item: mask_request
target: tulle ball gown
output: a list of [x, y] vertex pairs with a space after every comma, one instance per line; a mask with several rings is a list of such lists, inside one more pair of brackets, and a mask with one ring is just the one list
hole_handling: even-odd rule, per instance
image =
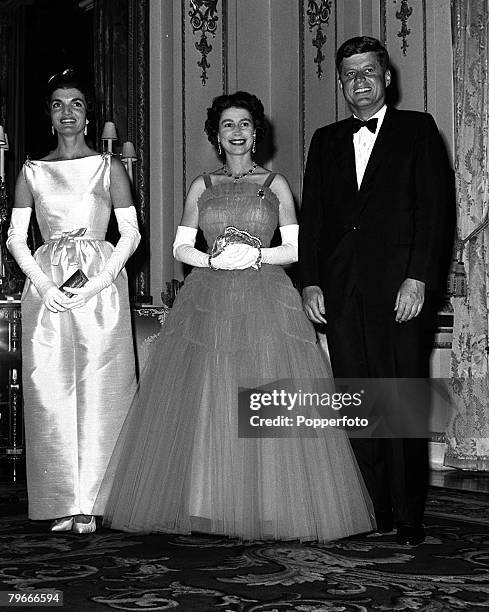
[[[41, 520], [80, 514], [94, 514], [95, 499], [136, 388], [134, 357], [126, 272], [122, 271], [114, 283], [89, 301], [84, 307], [53, 314], [44, 305], [34, 285], [27, 279], [21, 301], [22, 317], [23, 382], [29, 518]], [[59, 286], [80, 267], [89, 278], [103, 269], [114, 248], [105, 238], [112, 205], [110, 195], [110, 156], [95, 155], [78, 159], [54, 161], [27, 161], [22, 170], [33, 195], [37, 220], [44, 243], [33, 255], [44, 273]]]
[[[271, 538], [327, 541], [372, 529], [370, 502], [344, 431], [326, 431], [315, 438], [238, 438], [238, 386], [240, 379], [330, 378], [330, 370], [317, 346], [314, 330], [303, 312], [300, 297], [281, 266], [263, 265], [259, 270], [229, 271], [196, 268], [188, 275], [154, 345], [140, 383], [140, 387], [125, 424], [106, 481], [112, 485], [106, 507], [105, 522], [113, 528], [131, 531], [183, 533], [194, 531], [227, 535], [247, 540]], [[268, 246], [278, 223], [279, 201], [268, 184], [245, 182], [211, 184], [207, 174], [205, 190], [199, 200], [199, 222], [209, 246], [230, 225], [249, 232]]]

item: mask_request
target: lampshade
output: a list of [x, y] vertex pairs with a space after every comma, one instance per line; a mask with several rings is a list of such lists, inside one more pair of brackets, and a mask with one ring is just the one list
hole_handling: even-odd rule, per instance
[[101, 138], [104, 140], [117, 140], [118, 138], [117, 131], [114, 123], [109, 121], [107, 121], [104, 125], [104, 126]]
[[5, 138], [5, 134], [3, 126], [0, 125], [0, 145], [4, 145], [6, 142]]
[[129, 141], [123, 143], [122, 152], [122, 153], [121, 157], [124, 159], [128, 159], [137, 160], [136, 152], [133, 143]]

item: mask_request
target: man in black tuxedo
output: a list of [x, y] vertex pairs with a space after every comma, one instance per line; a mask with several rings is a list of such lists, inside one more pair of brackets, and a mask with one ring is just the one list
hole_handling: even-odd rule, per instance
[[[419, 378], [428, 376], [429, 352], [424, 344], [430, 311], [428, 295], [437, 289], [437, 273], [441, 261], [449, 195], [450, 175], [445, 149], [433, 118], [427, 113], [397, 110], [386, 106], [386, 91], [391, 82], [388, 53], [378, 40], [368, 37], [356, 37], [345, 42], [338, 50], [336, 60], [340, 87], [354, 117], [318, 129], [311, 140], [304, 180], [299, 241], [299, 260], [305, 312], [313, 323], [325, 324], [335, 378]], [[397, 541], [401, 544], [419, 544], [426, 539], [422, 523], [428, 482], [428, 446], [426, 438], [368, 439], [352, 439], [352, 445], [374, 505], [378, 532], [388, 532], [397, 526]]]

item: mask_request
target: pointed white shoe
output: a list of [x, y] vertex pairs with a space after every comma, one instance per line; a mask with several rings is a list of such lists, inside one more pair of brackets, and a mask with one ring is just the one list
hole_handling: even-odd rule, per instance
[[95, 516], [91, 516], [91, 520], [87, 523], [81, 522], [77, 522], [75, 518], [73, 524], [72, 529], [73, 533], [84, 534], [92, 533], [96, 531], [96, 525]]
[[72, 529], [74, 521], [73, 516], [63, 517], [55, 520], [51, 525], [50, 529], [52, 532], [69, 531]]

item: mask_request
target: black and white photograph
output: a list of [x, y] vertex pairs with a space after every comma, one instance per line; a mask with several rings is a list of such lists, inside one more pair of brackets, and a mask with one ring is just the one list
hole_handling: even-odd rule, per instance
[[47, 608], [77, 612], [180, 610], [184, 612], [471, 611], [489, 609], [489, 3], [485, 0], [0, 0], [0, 610]]

